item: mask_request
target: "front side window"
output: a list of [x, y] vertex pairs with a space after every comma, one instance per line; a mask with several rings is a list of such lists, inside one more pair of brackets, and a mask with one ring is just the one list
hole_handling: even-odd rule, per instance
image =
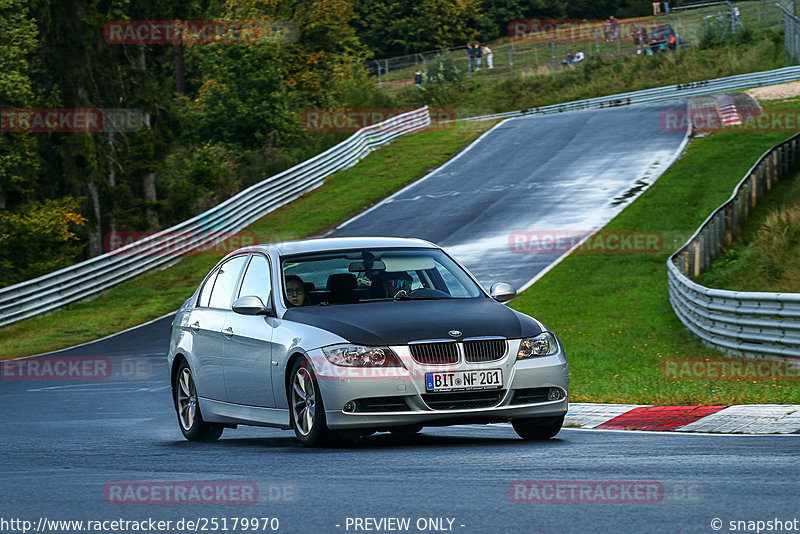
[[258, 255], [253, 255], [243, 279], [242, 285], [237, 297], [238, 298], [246, 296], [258, 296], [265, 305], [269, 305], [269, 300], [271, 292], [271, 285], [269, 265], [267, 260], [264, 256]]
[[351, 304], [383, 300], [475, 298], [485, 297], [480, 288], [461, 267], [439, 249], [384, 249], [352, 250], [299, 255], [282, 258], [282, 274], [285, 288], [283, 297], [287, 307], [336, 304]]
[[219, 270], [212, 290], [208, 306], [212, 308], [226, 309], [230, 309], [239, 275], [248, 256], [238, 256], [229, 260], [222, 265]]

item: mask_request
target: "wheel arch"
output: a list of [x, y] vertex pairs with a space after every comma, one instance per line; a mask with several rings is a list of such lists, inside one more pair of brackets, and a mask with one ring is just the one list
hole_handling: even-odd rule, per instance
[[178, 371], [181, 365], [184, 361], [188, 363], [188, 359], [185, 355], [181, 353], [177, 353], [173, 359], [172, 366], [170, 372], [170, 389], [172, 393], [172, 398], [175, 409], [177, 409], [177, 403], [176, 396], [174, 390], [174, 386], [176, 382]]
[[[291, 373], [296, 361], [302, 357], [305, 357], [306, 355], [305, 351], [300, 350], [296, 350], [288, 357], [284, 375], [284, 379], [283, 383], [284, 387], [284, 395], [288, 403], [289, 399], [289, 391], [290, 389], [289, 384], [291, 377]], [[310, 362], [310, 357], [305, 359]]]

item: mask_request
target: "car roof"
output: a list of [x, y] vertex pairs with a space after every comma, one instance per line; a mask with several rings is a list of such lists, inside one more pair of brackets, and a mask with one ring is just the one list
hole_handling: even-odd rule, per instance
[[290, 255], [306, 253], [369, 248], [440, 248], [436, 245], [426, 240], [407, 238], [385, 237], [342, 237], [340, 238], [324, 238], [289, 241], [269, 243], [245, 247], [230, 254], [232, 255], [246, 251], [252, 252], [260, 249], [264, 251], [274, 250], [280, 255]]

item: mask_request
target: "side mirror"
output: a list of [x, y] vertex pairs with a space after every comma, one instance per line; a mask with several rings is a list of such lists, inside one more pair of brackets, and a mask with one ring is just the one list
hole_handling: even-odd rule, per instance
[[490, 296], [497, 301], [504, 304], [509, 302], [515, 298], [516, 294], [516, 290], [510, 285], [506, 283], [496, 283], [491, 286], [490, 292]]
[[246, 296], [238, 298], [233, 304], [232, 309], [237, 314], [252, 316], [263, 315], [268, 315], [269, 310], [260, 298], [256, 296]]

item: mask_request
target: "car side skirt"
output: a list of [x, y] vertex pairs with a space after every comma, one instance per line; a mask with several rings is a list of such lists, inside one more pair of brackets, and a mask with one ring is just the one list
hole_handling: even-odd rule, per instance
[[205, 421], [214, 423], [235, 424], [272, 427], [284, 429], [290, 429], [289, 409], [285, 409], [258, 407], [241, 405], [218, 401], [206, 398], [199, 398], [201, 412]]

